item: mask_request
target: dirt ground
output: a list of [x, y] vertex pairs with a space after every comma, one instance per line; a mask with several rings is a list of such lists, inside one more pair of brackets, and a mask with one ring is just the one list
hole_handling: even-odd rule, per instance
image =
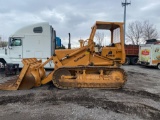
[[[143, 119], [150, 120], [160, 120], [160, 70], [153, 68], [149, 67], [137, 66], [127, 66], [127, 65], [121, 67], [125, 69], [128, 76], [128, 80], [126, 84], [123, 89], [117, 90], [92, 89], [79, 89], [61, 90], [56, 88], [50, 83], [46, 85], [36, 88], [29, 90], [7, 91], [0, 91], [0, 120], [32, 120], [30, 119], [39, 120], [84, 120], [145, 120]], [[4, 76], [3, 72], [1, 72], [0, 81], [1, 83], [8, 78], [3, 78]]]

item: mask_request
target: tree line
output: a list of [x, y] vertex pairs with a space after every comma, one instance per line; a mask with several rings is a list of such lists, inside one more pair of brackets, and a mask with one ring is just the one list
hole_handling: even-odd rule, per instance
[[0, 41], [0, 47], [6, 47], [7, 45], [7, 41]]

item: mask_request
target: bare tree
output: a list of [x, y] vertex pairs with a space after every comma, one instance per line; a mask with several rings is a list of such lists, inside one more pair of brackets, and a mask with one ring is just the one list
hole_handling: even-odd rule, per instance
[[158, 33], [156, 27], [147, 20], [145, 22], [144, 20], [143, 27], [143, 36], [144, 40], [153, 39], [157, 39], [158, 37]]
[[98, 46], [102, 46], [102, 44], [104, 40], [104, 33], [97, 32], [95, 35], [95, 39], [96, 38], [98, 42]]
[[133, 22], [128, 25], [128, 29], [126, 34], [126, 38], [127, 42], [132, 42], [133, 45], [138, 45], [140, 43], [141, 39], [143, 36], [142, 23], [138, 21], [134, 21], [136, 22]]
[[0, 41], [0, 47], [6, 47], [7, 46], [7, 42], [5, 41]]
[[0, 37], [0, 47], [6, 47], [7, 46], [7, 42], [3, 40], [1, 36]]
[[157, 39], [158, 37], [158, 33], [156, 27], [152, 24], [149, 23], [149, 21], [139, 22], [141, 21], [136, 21], [134, 22], [133, 22], [128, 25], [128, 29], [126, 34], [126, 38], [127, 42], [132, 42], [133, 45], [137, 45], [141, 43], [145, 43], [146, 40], [151, 39]]

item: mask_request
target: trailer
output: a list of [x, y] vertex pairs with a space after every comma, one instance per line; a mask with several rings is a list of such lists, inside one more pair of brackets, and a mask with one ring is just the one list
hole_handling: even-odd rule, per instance
[[141, 65], [150, 66], [156, 66], [159, 70], [160, 68], [160, 43], [155, 43], [157, 44], [147, 44], [139, 45], [139, 62]]

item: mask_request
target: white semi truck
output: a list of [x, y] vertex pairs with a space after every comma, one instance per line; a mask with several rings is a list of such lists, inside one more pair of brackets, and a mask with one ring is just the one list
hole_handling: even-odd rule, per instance
[[139, 45], [139, 61], [141, 65], [150, 66], [156, 66], [159, 70], [160, 68], [160, 43], [156, 44], [149, 44]]
[[[10, 36], [8, 42], [8, 46], [5, 48], [1, 48], [0, 51], [0, 63], [2, 64], [8, 63], [19, 64], [20, 69], [22, 67], [23, 67], [21, 60], [24, 58], [32, 58], [34, 57], [43, 61], [46, 61], [48, 57], [49, 59], [54, 53], [56, 36], [56, 33], [53, 27], [46, 22], [42, 22], [44, 23], [40, 23], [27, 26], [20, 29]], [[54, 63], [53, 65], [52, 62], [45, 66], [45, 68], [52, 68], [54, 67]]]

